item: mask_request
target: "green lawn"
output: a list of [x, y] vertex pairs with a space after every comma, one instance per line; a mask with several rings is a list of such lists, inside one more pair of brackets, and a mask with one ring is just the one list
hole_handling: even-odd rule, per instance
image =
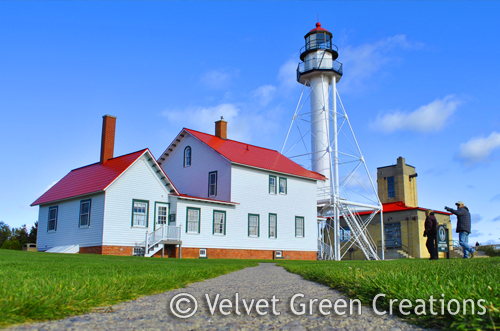
[[[376, 295], [381, 293], [387, 295], [376, 300], [378, 311], [389, 311], [390, 299], [399, 299], [392, 304], [396, 313], [414, 323], [427, 327], [435, 327], [453, 330], [500, 330], [500, 257], [477, 259], [458, 259], [431, 261], [425, 259], [413, 260], [375, 261], [285, 261], [277, 263], [290, 271], [301, 275], [306, 279], [325, 284], [341, 291], [352, 299], [357, 299], [371, 306]], [[448, 313], [447, 304], [453, 299], [458, 300], [462, 310], [455, 315]], [[404, 299], [410, 299], [412, 309], [403, 309], [404, 313], [411, 311], [410, 315], [404, 316], [399, 313], [399, 302]], [[463, 313], [463, 299], [472, 299], [475, 303], [475, 315], [471, 314], [471, 301], [466, 303], [466, 314]], [[429, 298], [439, 300], [433, 303], [436, 316], [431, 315]], [[453, 314], [456, 310], [456, 301], [449, 304]], [[441, 315], [441, 303], [439, 299], [444, 299], [444, 315]], [[480, 304], [486, 308], [482, 310], [477, 304], [479, 299], [485, 299]], [[424, 299], [425, 311], [421, 302], [416, 299]], [[486, 311], [484, 315], [477, 314]], [[420, 308], [415, 310], [419, 304]]]
[[183, 287], [190, 283], [201, 281], [248, 267], [258, 265], [257, 261], [241, 260], [189, 260], [89, 255], [72, 255], [0, 250], [0, 326], [27, 322], [57, 319], [72, 315], [88, 312], [93, 308], [109, 305], [143, 296]]

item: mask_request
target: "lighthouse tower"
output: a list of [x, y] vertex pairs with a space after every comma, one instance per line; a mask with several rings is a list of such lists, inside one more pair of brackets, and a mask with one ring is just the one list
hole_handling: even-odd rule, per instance
[[[336, 86], [343, 74], [343, 65], [337, 61], [338, 49], [332, 42], [332, 34], [318, 22], [315, 27], [305, 35], [305, 46], [300, 49], [300, 62], [297, 68], [297, 80], [304, 88], [281, 152], [295, 158], [310, 156], [310, 169], [324, 175], [328, 180], [318, 182], [317, 198], [318, 214], [318, 259], [340, 260], [350, 251], [361, 250], [367, 259], [384, 259], [384, 238], [382, 237], [381, 245], [374, 241], [367, 229], [368, 224], [372, 221], [375, 215], [382, 212], [382, 207], [376, 190], [356, 139], [346, 112], [340, 99]], [[294, 136], [292, 130], [295, 122], [300, 138], [306, 151], [293, 155], [287, 154], [299, 145], [292, 137], [291, 146], [286, 150], [288, 138]], [[307, 89], [309, 90], [310, 112], [302, 112], [303, 106], [302, 97]], [[307, 147], [306, 140], [310, 138], [310, 151]], [[381, 235], [383, 232], [383, 222], [381, 222]], [[306, 126], [307, 134], [302, 130]]]
[[[321, 23], [318, 22], [315, 28], [305, 35], [305, 46], [301, 48], [300, 56], [301, 62], [297, 70], [297, 79], [299, 83], [310, 87], [311, 131], [311, 170], [315, 171], [330, 179], [318, 184], [318, 200], [330, 199], [338, 185], [335, 181], [335, 171], [331, 166], [336, 157], [330, 147], [331, 139], [336, 137], [336, 116], [333, 116], [334, 121], [333, 125], [333, 134], [330, 133], [330, 103], [335, 109], [335, 100], [330, 100], [330, 85], [334, 91], [336, 84], [342, 76], [342, 64], [337, 61], [338, 55], [338, 49], [332, 42], [332, 34], [327, 30], [321, 27]], [[336, 140], [332, 142], [336, 145]], [[335, 92], [333, 96], [335, 99]]]

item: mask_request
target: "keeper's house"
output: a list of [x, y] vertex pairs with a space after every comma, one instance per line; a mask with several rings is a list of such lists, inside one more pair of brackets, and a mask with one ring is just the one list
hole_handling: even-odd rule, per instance
[[317, 259], [316, 200], [316, 181], [325, 179], [321, 174], [309, 171], [275, 151], [227, 139], [227, 121], [216, 121], [216, 135], [211, 135], [184, 128], [157, 161], [148, 149], [113, 158], [115, 117], [105, 115], [100, 162], [73, 170], [31, 205], [39, 205], [38, 250], [123, 255], [164, 256], [190, 258], [261, 258]]

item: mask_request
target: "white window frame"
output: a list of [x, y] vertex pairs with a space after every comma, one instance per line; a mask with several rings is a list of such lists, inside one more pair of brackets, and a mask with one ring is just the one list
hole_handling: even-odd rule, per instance
[[[271, 175], [269, 175], [268, 187], [269, 189], [269, 194], [276, 194], [277, 192], [277, 176]], [[274, 183], [270, 183], [272, 182], [272, 179]]]
[[[79, 224], [79, 228], [87, 228], [90, 226], [91, 206], [91, 199], [87, 199], [85, 200], [81, 200], [80, 203], [80, 209]], [[83, 208], [85, 204], [88, 204], [88, 212], [86, 213], [83, 212]], [[87, 216], [87, 220], [86, 224], [82, 224], [82, 217], [85, 217], [83, 216]]]
[[[281, 177], [279, 177], [279, 194], [287, 194], [287, 178]], [[284, 184], [282, 187], [282, 183], [284, 182]]]
[[[305, 237], [305, 233], [304, 229], [305, 225], [305, 218], [301, 216], [295, 216], [295, 237], [301, 238]], [[300, 225], [302, 226], [299, 226]]]
[[[248, 236], [251, 237], [259, 237], [260, 235], [260, 215], [256, 214], [248, 214]], [[257, 222], [256, 226], [255, 224], [251, 225], [251, 222], [256, 220]]]
[[[199, 208], [191, 207], [187, 207], [186, 210], [186, 233], [200, 234], [200, 231], [201, 209]], [[191, 216], [195, 216], [195, 214], [198, 216], [194, 218]], [[194, 212], [198, 212], [197, 213], [190, 213], [190, 211]]]
[[[226, 233], [226, 211], [217, 210], [213, 210], [213, 234], [216, 235], [225, 235]], [[217, 215], [222, 215], [222, 219], [217, 219]]]
[[[187, 146], [184, 150], [183, 166], [186, 167], [190, 167], [192, 163], [192, 148], [189, 146]], [[188, 153], [189, 151], [189, 155], [187, 155]]]
[[[132, 208], [132, 227], [141, 227], [146, 228], [148, 227], [149, 209], [149, 201], [145, 200], [143, 200], [133, 199]], [[136, 210], [137, 207], [137, 209], [142, 208], [140, 209], [144, 208], [144, 212]], [[140, 219], [144, 217], [144, 220]], [[145, 223], [143, 224], [140, 223]]]
[[[57, 230], [58, 211], [58, 206], [51, 206], [53, 207], [49, 207], [48, 213], [47, 232], [56, 232]], [[54, 210], [55, 210], [55, 217], [53, 218], [51, 218], [51, 211]], [[52, 229], [50, 226], [50, 225], [52, 221], [54, 225]]]
[[[276, 239], [277, 237], [277, 214], [271, 213], [269, 213], [269, 238]], [[271, 219], [274, 218], [274, 220]], [[273, 235], [271, 234], [274, 233]]]
[[[208, 196], [211, 197], [216, 197], [217, 195], [217, 190], [218, 172], [216, 171], [211, 171], [213, 172], [209, 172], [208, 183]], [[212, 179], [213, 177], [214, 181], [212, 183]]]

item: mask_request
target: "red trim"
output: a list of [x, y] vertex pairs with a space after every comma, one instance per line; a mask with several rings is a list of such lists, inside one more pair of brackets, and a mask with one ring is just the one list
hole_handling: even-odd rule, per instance
[[[408, 207], [401, 201], [398, 202], [384, 203], [383, 206], [383, 210], [382, 208], [383, 213], [388, 213], [401, 211], [414, 210], [420, 210], [424, 211], [428, 210], [428, 208], [416, 207]], [[435, 213], [446, 215], [451, 215], [453, 214], [441, 211], [433, 210], [434, 214]], [[372, 213], [372, 211], [367, 211], [363, 212], [361, 212], [357, 215], [368, 215]]]
[[215, 202], [234, 205], [240, 205], [238, 204], [240, 203], [221, 200], [205, 198], [198, 197], [186, 195], [187, 194], [180, 194], [180, 193], [175, 195], [171, 194], [169, 195], [176, 196], [177, 196], [181, 198], [186, 198], [195, 200], [211, 202]]

